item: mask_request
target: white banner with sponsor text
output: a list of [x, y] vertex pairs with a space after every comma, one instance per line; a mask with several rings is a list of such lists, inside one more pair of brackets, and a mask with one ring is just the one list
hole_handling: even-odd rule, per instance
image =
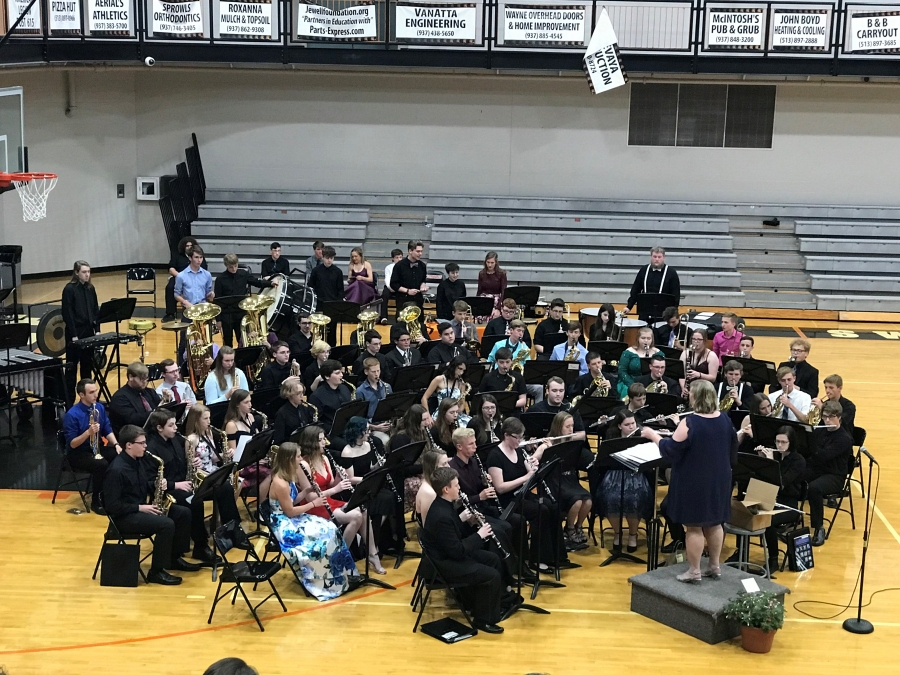
[[707, 8], [707, 47], [724, 47], [736, 49], [762, 49], [765, 24], [765, 8]]
[[49, 25], [51, 32], [58, 32], [62, 31], [71, 32], [81, 32], [81, 5], [80, 0], [50, 0], [49, 5]]
[[151, 25], [153, 34], [160, 33], [179, 36], [194, 35], [201, 36], [204, 32], [202, 9], [203, 3], [199, 1], [177, 2], [167, 2], [163, 0], [152, 0]]
[[277, 20], [275, 13], [278, 5], [271, 2], [228, 2], [224, 0], [220, 0], [219, 4], [218, 19], [219, 35], [223, 37], [258, 37], [271, 38], [274, 33], [274, 26]]
[[302, 2], [298, 5], [297, 28], [296, 38], [314, 38], [328, 40], [370, 40], [377, 38], [376, 8], [374, 3], [363, 3], [340, 10], [334, 10], [318, 5]]
[[503, 9], [503, 43], [554, 43], [562, 45], [584, 45], [586, 25], [588, 17], [588, 6], [552, 5], [526, 5], [506, 4]]
[[478, 40], [477, 29], [477, 6], [473, 4], [451, 4], [397, 3], [396, 8], [395, 30], [397, 40], [433, 40], [447, 42], [460, 42], [473, 43]]
[[583, 61], [583, 66], [593, 93], [598, 94], [624, 85], [627, 81], [627, 76], [624, 71], [614, 30], [605, 7], [599, 16]]
[[895, 51], [900, 49], [900, 12], [894, 11], [872, 12], [865, 11], [852, 14], [850, 18], [850, 42], [849, 51]]
[[803, 50], [824, 51], [830, 47], [830, 23], [829, 10], [823, 9], [815, 9], [773, 8], [770, 27], [772, 48], [782, 50]]
[[[16, 33], [38, 34], [42, 31], [40, 10], [41, 6], [41, 2], [35, 2], [16, 28]], [[11, 28], [16, 21], [22, 14], [28, 6], [30, 0], [7, 0], [7, 26]]]
[[88, 12], [87, 29], [89, 33], [132, 33], [132, 7], [131, 0], [87, 0], [87, 8]]

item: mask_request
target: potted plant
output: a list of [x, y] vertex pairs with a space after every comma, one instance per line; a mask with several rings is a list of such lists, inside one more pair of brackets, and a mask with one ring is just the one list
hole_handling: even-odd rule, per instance
[[775, 632], [783, 626], [784, 616], [784, 606], [777, 598], [775, 594], [770, 592], [756, 592], [748, 593], [742, 590], [738, 595], [730, 600], [724, 609], [725, 618], [739, 622], [741, 627], [742, 645], [745, 650], [756, 653], [768, 653], [771, 649], [774, 638]]

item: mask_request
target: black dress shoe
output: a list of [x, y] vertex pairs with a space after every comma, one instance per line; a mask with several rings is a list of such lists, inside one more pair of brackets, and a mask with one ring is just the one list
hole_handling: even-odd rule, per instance
[[107, 514], [106, 510], [101, 506], [92, 504], [91, 509], [95, 514], [103, 516], [106, 516]]
[[195, 546], [192, 552], [191, 558], [205, 562], [221, 561], [220, 557], [215, 555], [212, 549], [208, 546], [199, 547]]
[[182, 583], [182, 578], [170, 574], [164, 570], [160, 570], [158, 571], [151, 571], [147, 576], [148, 583], [153, 583], [163, 585], [178, 585]]
[[195, 572], [200, 570], [203, 566], [203, 565], [188, 562], [182, 558], [178, 558], [167, 568], [170, 570], [175, 570], [187, 572]]
[[812, 546], [816, 547], [821, 546], [825, 543], [826, 538], [826, 534], [824, 528], [820, 527], [821, 528], [816, 528], [812, 543]]
[[496, 624], [480, 622], [474, 622], [474, 626], [477, 630], [492, 634], [499, 634], [504, 632], [504, 628]]

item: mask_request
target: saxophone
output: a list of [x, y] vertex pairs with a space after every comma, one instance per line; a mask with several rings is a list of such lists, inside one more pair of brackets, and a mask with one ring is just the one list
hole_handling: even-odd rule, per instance
[[579, 360], [580, 353], [576, 343], [575, 345], [568, 349], [565, 355], [563, 360], [571, 362]]
[[190, 481], [195, 491], [208, 475], [208, 473], [199, 469], [194, 466], [194, 460], [197, 455], [196, 451], [199, 445], [199, 437], [195, 442], [185, 439], [186, 476], [186, 480]]
[[301, 405], [311, 410], [313, 424], [316, 424], [318, 421], [318, 408], [313, 404], [309, 403], [305, 401], [301, 401]]
[[268, 428], [268, 417], [262, 412], [255, 409], [251, 408], [251, 414], [260, 416], [262, 420], [262, 425], [260, 431], [262, 431]]
[[174, 497], [166, 492], [163, 487], [165, 466], [163, 460], [159, 457], [149, 452], [145, 453], [158, 463], [158, 471], [155, 486], [152, 504], [160, 510], [163, 516], [167, 515], [170, 508], [176, 501]]
[[520, 348], [516, 353], [513, 359], [511, 369], [517, 370], [521, 373], [524, 373], [524, 365], [530, 355], [530, 349], [524, 348]]
[[353, 401], [357, 400], [356, 395], [356, 387], [348, 381], [346, 380], [342, 380], [343, 384], [347, 386], [351, 391], [351, 396], [350, 400]]
[[725, 398], [720, 401], [719, 406], [719, 411], [730, 411], [733, 406], [735, 402], [734, 398], [730, 396], [730, 392], [735, 390], [738, 388], [735, 386], [728, 386], [726, 387], [728, 394]]

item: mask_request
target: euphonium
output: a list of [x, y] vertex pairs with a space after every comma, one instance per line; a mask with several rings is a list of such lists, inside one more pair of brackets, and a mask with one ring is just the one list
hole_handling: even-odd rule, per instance
[[358, 321], [357, 332], [357, 340], [359, 348], [362, 349], [365, 347], [365, 333], [370, 330], [374, 329], [375, 322], [380, 314], [376, 311], [372, 310], [366, 310], [359, 313], [357, 317]]
[[209, 372], [209, 368], [206, 364], [206, 358], [211, 357], [213, 341], [211, 320], [218, 316], [222, 312], [220, 307], [210, 303], [198, 303], [184, 311], [184, 316], [192, 322], [187, 331], [188, 364], [192, 389], [196, 390], [202, 388]]
[[158, 472], [155, 484], [154, 495], [152, 504], [158, 508], [164, 516], [167, 515], [170, 508], [176, 501], [174, 497], [166, 492], [163, 487], [165, 466], [163, 460], [159, 457], [151, 453], [147, 452], [145, 453], [158, 463]]
[[242, 317], [240, 325], [241, 333], [241, 341], [243, 346], [259, 346], [267, 344], [268, 331], [267, 318], [265, 310], [274, 303], [274, 297], [260, 294], [243, 298], [238, 306], [247, 313]]
[[412, 341], [417, 341], [422, 338], [421, 327], [418, 319], [421, 314], [421, 309], [415, 305], [409, 305], [401, 309], [398, 315], [398, 320], [404, 322], [409, 333]]
[[[807, 423], [812, 426], [816, 426], [820, 423], [821, 419], [821, 415], [822, 409], [815, 406], [812, 406], [809, 411], [807, 418]], [[821, 400], [823, 404], [831, 398], [826, 394]]]
[[326, 342], [326, 326], [331, 323], [331, 317], [321, 313], [313, 313], [309, 318], [312, 325], [312, 333], [314, 341], [318, 340]]

